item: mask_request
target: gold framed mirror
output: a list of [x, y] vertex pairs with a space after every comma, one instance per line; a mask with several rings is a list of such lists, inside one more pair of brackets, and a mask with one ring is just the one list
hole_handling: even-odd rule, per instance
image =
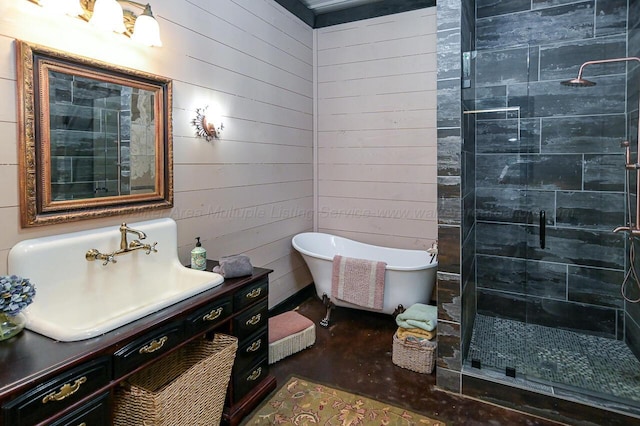
[[22, 41], [16, 40], [17, 61], [20, 195], [22, 227], [27, 227], [173, 207], [173, 165], [171, 115], [172, 105], [172, 83], [170, 79], [93, 60]]

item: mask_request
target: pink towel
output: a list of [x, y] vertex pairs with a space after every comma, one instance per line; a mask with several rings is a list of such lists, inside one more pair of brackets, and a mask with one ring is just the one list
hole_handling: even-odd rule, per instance
[[333, 259], [332, 280], [332, 297], [357, 305], [373, 309], [383, 309], [385, 274], [386, 262], [384, 262], [353, 258], [336, 255]]

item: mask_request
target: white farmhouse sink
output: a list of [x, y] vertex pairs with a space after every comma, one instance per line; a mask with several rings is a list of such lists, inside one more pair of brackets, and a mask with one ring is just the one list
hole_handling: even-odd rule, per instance
[[[145, 232], [147, 237], [142, 243], [156, 244], [157, 252], [147, 255], [143, 249], [116, 256], [117, 263], [103, 264], [103, 260], [87, 261], [84, 254], [93, 247], [103, 253], [110, 253], [120, 248], [120, 236], [119, 226], [115, 226], [22, 241], [14, 246], [9, 253], [8, 264], [9, 273], [30, 279], [37, 289], [33, 303], [23, 311], [28, 319], [26, 328], [60, 341], [77, 341], [100, 335], [199, 293], [221, 284], [224, 279], [219, 274], [186, 268], [179, 261], [177, 254], [177, 228], [174, 220], [167, 218], [126, 224], [131, 228]], [[137, 240], [137, 235], [129, 234], [128, 241]]]

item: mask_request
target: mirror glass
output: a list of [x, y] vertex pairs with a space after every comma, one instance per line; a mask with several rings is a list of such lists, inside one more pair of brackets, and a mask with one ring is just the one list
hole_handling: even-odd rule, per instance
[[170, 208], [173, 203], [171, 126], [171, 81], [161, 77], [123, 68], [17, 41], [21, 138], [20, 143], [22, 214], [23, 227], [160, 208]]

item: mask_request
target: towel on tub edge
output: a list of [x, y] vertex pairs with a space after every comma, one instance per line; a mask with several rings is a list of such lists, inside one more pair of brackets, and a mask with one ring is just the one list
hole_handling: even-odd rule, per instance
[[372, 309], [382, 310], [383, 306], [386, 262], [346, 257], [337, 255], [333, 257], [332, 282], [332, 297], [339, 299], [346, 302]]

